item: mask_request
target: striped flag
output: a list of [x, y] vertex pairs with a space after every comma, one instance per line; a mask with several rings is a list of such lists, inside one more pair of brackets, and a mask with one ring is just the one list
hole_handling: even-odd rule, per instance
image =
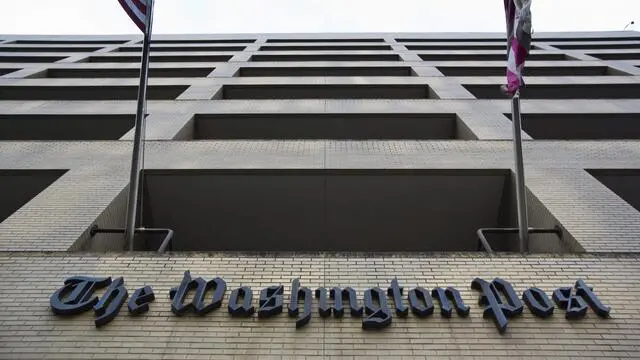
[[524, 84], [523, 76], [524, 62], [530, 51], [532, 38], [531, 33], [531, 4], [532, 0], [504, 0], [504, 5], [507, 28], [507, 84], [501, 86], [502, 92], [512, 97]]
[[120, 4], [132, 20], [140, 30], [145, 34], [147, 29], [150, 17], [149, 14], [150, 7], [148, 3], [153, 0], [118, 0]]

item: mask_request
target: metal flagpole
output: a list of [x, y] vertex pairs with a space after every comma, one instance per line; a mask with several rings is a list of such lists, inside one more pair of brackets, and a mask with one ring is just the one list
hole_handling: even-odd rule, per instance
[[148, 7], [146, 15], [146, 30], [144, 34], [143, 49], [141, 61], [140, 81], [138, 90], [137, 107], [135, 125], [135, 131], [131, 167], [129, 190], [125, 231], [125, 239], [128, 243], [130, 252], [134, 250], [134, 240], [137, 211], [138, 196], [140, 184], [140, 175], [141, 171], [140, 152], [142, 146], [144, 126], [146, 119], [146, 101], [148, 77], [149, 58], [150, 48], [150, 40], [152, 31], [153, 11], [153, 0], [148, 0]]
[[514, 156], [516, 179], [516, 192], [517, 208], [519, 232], [519, 245], [521, 253], [527, 252], [529, 234], [525, 187], [523, 157], [521, 133], [520, 97], [518, 89], [512, 98], [512, 112], [513, 134], [513, 140]]

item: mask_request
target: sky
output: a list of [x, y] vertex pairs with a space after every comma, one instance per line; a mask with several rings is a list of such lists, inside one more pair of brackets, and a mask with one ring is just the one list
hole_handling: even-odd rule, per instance
[[[154, 16], [154, 34], [223, 33], [379, 32], [504, 32], [504, 15], [501, 0], [250, 0], [156, 0]], [[139, 32], [121, 8], [117, 0], [0, 0], [0, 34], [133, 34]], [[640, 20], [640, 0], [533, 0], [532, 12], [534, 32], [561, 31], [620, 31], [630, 22]], [[632, 28], [640, 32], [640, 26], [636, 23]]]

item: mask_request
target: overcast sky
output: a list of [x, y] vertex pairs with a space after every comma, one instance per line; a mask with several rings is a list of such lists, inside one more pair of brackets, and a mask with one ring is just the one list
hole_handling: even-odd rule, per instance
[[[157, 0], [154, 21], [154, 33], [163, 34], [190, 33], [305, 32], [504, 32], [504, 17], [501, 0], [250, 0]], [[117, 0], [1, 0], [0, 33], [11, 34], [126, 34], [137, 33], [137, 29], [122, 10]], [[556, 31], [584, 31], [621, 30], [632, 20], [640, 20], [640, 0], [533, 0], [533, 23], [535, 32]], [[635, 30], [640, 30], [636, 23]]]

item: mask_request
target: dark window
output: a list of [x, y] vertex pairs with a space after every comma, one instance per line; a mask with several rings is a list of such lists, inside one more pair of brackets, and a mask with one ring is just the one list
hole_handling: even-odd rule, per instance
[[640, 170], [636, 169], [589, 169], [588, 172], [626, 202], [640, 212], [640, 189], [637, 184], [640, 184]]
[[401, 61], [399, 55], [395, 54], [323, 54], [297, 55], [287, 54], [265, 55], [252, 55], [250, 61], [267, 61], [271, 62], [288, 61], [297, 61], [301, 62], [310, 61]]
[[[227, 55], [155, 55], [151, 55], [151, 62], [226, 62], [233, 56]], [[140, 63], [140, 56], [129, 56], [121, 55], [119, 56], [93, 56], [88, 59], [89, 62], [98, 63], [112, 63], [117, 62], [136, 63]]]
[[629, 52], [625, 53], [598, 53], [588, 54], [588, 55], [604, 60], [633, 60], [640, 59], [640, 52]]
[[35, 197], [49, 186], [66, 172], [62, 170], [0, 170], [0, 222], [4, 221], [15, 212]]
[[[0, 86], [0, 100], [136, 100], [138, 92], [137, 86], [21, 86]], [[186, 90], [188, 86], [176, 85], [153, 85], [148, 87], [148, 99], [153, 100], [173, 100]]]
[[[535, 139], [584, 140], [627, 139], [640, 139], [640, 114], [634, 113], [595, 113], [583, 114], [548, 113], [544, 114], [521, 114], [522, 127], [529, 135]], [[504, 115], [511, 119], [511, 114]]]
[[0, 52], [36, 52], [40, 53], [47, 52], [56, 52], [65, 53], [63, 52], [73, 53], [92, 52], [101, 49], [100, 47], [83, 47], [79, 46], [69, 47], [29, 47], [7, 46], [0, 46]]
[[244, 67], [239, 70], [238, 76], [243, 77], [285, 77], [289, 76], [293, 77], [298, 76], [413, 76], [413, 70], [409, 67]]
[[209, 40], [203, 39], [187, 39], [165, 40], [159, 40], [153, 39], [151, 44], [211, 44], [222, 43], [220, 44], [229, 43], [251, 43], [255, 42], [255, 39], [213, 39]]
[[[218, 52], [239, 51], [243, 51], [245, 48], [245, 46], [152, 46], [151, 49], [152, 52]], [[118, 52], [141, 52], [142, 48], [138, 46], [131, 46], [129, 47], [122, 47], [118, 48]]]
[[[629, 75], [605, 66], [525, 66], [524, 73], [525, 76], [595, 76], [618, 75]], [[506, 72], [505, 66], [476, 66], [472, 67], [462, 66], [437, 66], [437, 69], [446, 76], [504, 76]]]
[[79, 45], [88, 44], [92, 45], [95, 44], [122, 44], [127, 42], [130, 40], [102, 40], [98, 39], [92, 40], [88, 40], [83, 40], [17, 40], [12, 43], [17, 44], [23, 44], [46, 45], [68, 45], [75, 44]]
[[[219, 170], [147, 171], [145, 175], [144, 226], [170, 228], [176, 231], [170, 248], [175, 251], [396, 251], [476, 251], [480, 250], [476, 230], [483, 227], [514, 227], [515, 219], [510, 214], [515, 213], [510, 170], [412, 170]], [[517, 250], [517, 237], [492, 242], [492, 248], [501, 251]], [[140, 244], [140, 249], [157, 249], [157, 244]]]
[[431, 94], [429, 87], [426, 85], [224, 85], [222, 91], [221, 95], [223, 99], [423, 99], [428, 98]]
[[373, 114], [200, 114], [195, 116], [193, 139], [199, 139], [455, 139], [457, 135], [457, 116], [453, 114], [396, 114], [377, 113]]
[[[419, 57], [426, 61], [505, 61], [507, 55], [498, 53], [492, 54], [475, 54], [467, 53], [465, 54], [420, 54]], [[541, 54], [530, 54], [527, 59], [529, 61], [534, 61], [538, 60], [545, 61], [550, 61], [567, 60], [564, 54], [554, 53], [543, 53]]]
[[52, 63], [63, 59], [66, 57], [54, 56], [0, 56], [0, 63]]
[[71, 115], [24, 115], [0, 115], [0, 140], [116, 140], [120, 138], [134, 126], [135, 117], [131, 115], [99, 115], [95, 114]]
[[[138, 78], [141, 71], [137, 68], [60, 68], [58, 69], [48, 69], [46, 72], [46, 77], [51, 78]], [[215, 68], [199, 68], [184, 67], [180, 68], [151, 68], [149, 71], [149, 77], [163, 77], [182, 78], [205, 77], [212, 72]]]
[[391, 46], [385, 45], [314, 45], [310, 46], [298, 45], [290, 45], [288, 46], [281, 45], [277, 46], [261, 46], [259, 50], [262, 51], [334, 51], [332, 50], [341, 51], [373, 51], [392, 50]]
[[[640, 98], [640, 84], [631, 84], [566, 84], [554, 85], [528, 84], [521, 92], [522, 99], [623, 99]], [[498, 85], [462, 85], [468, 90], [478, 99], [501, 99], [505, 97], [500, 91]]]
[[266, 43], [345, 43], [352, 42], [356, 43], [363, 42], [384, 42], [384, 39], [361, 38], [347, 39], [328, 39], [323, 39], [268, 39]]

